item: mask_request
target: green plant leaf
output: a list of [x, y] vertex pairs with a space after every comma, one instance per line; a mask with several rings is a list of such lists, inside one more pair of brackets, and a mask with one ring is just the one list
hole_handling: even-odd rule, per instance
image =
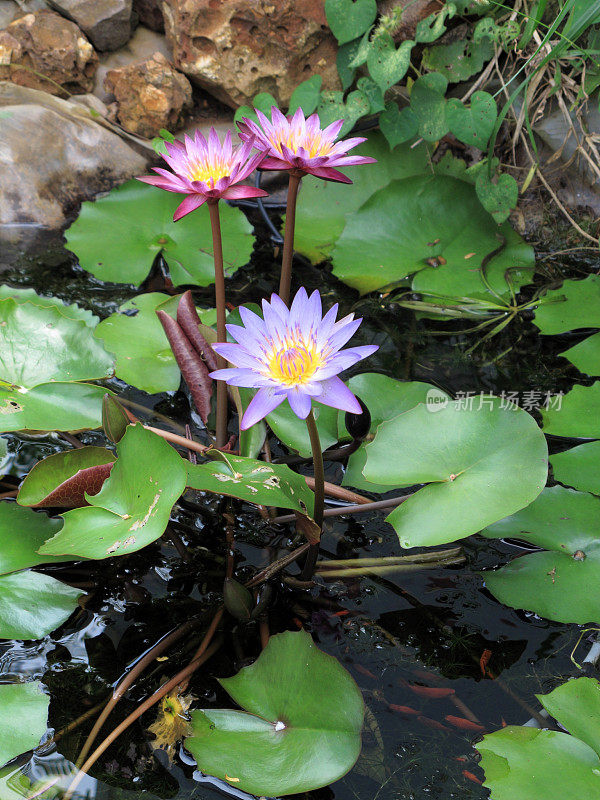
[[[590, 376], [600, 377], [600, 332], [588, 337], [576, 345], [565, 351], [560, 354], [567, 359], [580, 371]], [[581, 310], [585, 313], [585, 305]]]
[[352, 84], [354, 80], [356, 69], [351, 63], [357, 55], [361, 40], [357, 39], [339, 47], [336, 56], [336, 62], [338, 73], [342, 87], [342, 91], [346, 91]]
[[542, 410], [543, 428], [546, 433], [558, 436], [584, 438], [600, 438], [600, 381], [596, 381], [592, 386], [586, 387], [577, 385], [563, 397], [559, 397], [560, 401]]
[[[285, 402], [266, 417], [266, 421], [281, 442], [299, 453], [302, 457], [310, 457], [312, 453], [306, 422], [298, 418], [291, 409], [289, 403]], [[313, 409], [323, 451], [337, 443], [338, 439], [338, 411], [334, 408], [316, 403]]]
[[329, 784], [346, 774], [356, 761], [360, 751], [360, 732], [363, 724], [364, 706], [360, 691], [349, 674], [336, 660], [317, 649], [308, 633], [301, 631], [283, 633], [271, 637], [268, 644], [254, 664], [241, 670], [236, 676], [220, 681], [233, 700], [245, 710], [237, 711], [228, 709], [197, 711], [192, 714], [193, 736], [185, 740], [185, 746], [193, 755], [202, 771], [226, 781], [237, 789], [257, 795], [279, 796], [309, 791]]
[[8, 683], [0, 685], [0, 766], [4, 764], [21, 754], [33, 749], [39, 745], [40, 740], [47, 730], [47, 721], [50, 698], [43, 690], [42, 683], [36, 680], [24, 683]]
[[344, 118], [344, 123], [339, 133], [339, 137], [344, 137], [354, 126], [357, 121], [362, 117], [370, 113], [370, 103], [369, 99], [365, 93], [359, 89], [357, 89], [349, 93], [345, 103], [343, 116]]
[[258, 460], [222, 453], [215, 450], [213, 453], [215, 460], [200, 464], [187, 464], [187, 488], [235, 497], [254, 504], [288, 508], [312, 516], [314, 504], [314, 495], [308, 487], [304, 478], [291, 470], [288, 466], [271, 464]]
[[12, 298], [18, 303], [30, 302], [35, 305], [45, 307], [56, 307], [65, 316], [72, 318], [81, 320], [90, 327], [94, 328], [100, 319], [90, 311], [81, 307], [74, 303], [69, 305], [56, 297], [39, 295], [36, 291], [30, 288], [14, 288], [7, 285], [0, 285], [0, 299]]
[[600, 494], [600, 440], [581, 445], [553, 455], [549, 459], [552, 466], [555, 479], [561, 483], [581, 491]]
[[[498, 229], [482, 207], [471, 184], [449, 176], [420, 175], [393, 182], [371, 196], [350, 218], [333, 251], [334, 274], [341, 280], [364, 294], [399, 282], [415, 272], [412, 287], [415, 291], [448, 295], [490, 298], [479, 268], [486, 257], [499, 248]], [[510, 269], [513, 286], [520, 286], [529, 276], [529, 272], [521, 271], [516, 267], [533, 265], [533, 252], [507, 223], [501, 230], [507, 244], [505, 251], [497, 256], [487, 265], [486, 276], [497, 294], [510, 296], [505, 274]], [[439, 264], [440, 256], [447, 263], [431, 267], [432, 261]]]
[[77, 605], [77, 600], [82, 594], [80, 590], [73, 588], [46, 575], [29, 570], [0, 576], [0, 639], [17, 639], [22, 640], [39, 639], [56, 629], [70, 617]]
[[582, 280], [565, 280], [560, 288], [548, 291], [543, 297], [542, 301], [535, 311], [534, 323], [543, 334], [550, 335], [563, 333], [582, 328], [600, 328], [600, 275], [590, 275]]
[[363, 76], [357, 80], [357, 87], [369, 101], [370, 107], [370, 113], [376, 114], [385, 110], [385, 104], [382, 91], [374, 81], [369, 76]]
[[448, 125], [446, 119], [446, 101], [445, 94], [448, 82], [444, 76], [436, 72], [432, 72], [422, 76], [414, 83], [411, 93], [411, 108], [417, 119], [419, 127], [419, 135], [427, 141], [436, 141], [442, 138], [448, 131]]
[[70, 383], [50, 382], [25, 390], [0, 389], [0, 432], [23, 430], [72, 431], [97, 428], [101, 426], [102, 412], [102, 400], [107, 391], [106, 387], [81, 383]]
[[[208, 209], [202, 208], [174, 224], [173, 213], [184, 197], [132, 180], [93, 202], [84, 202], [79, 216], [65, 234], [68, 247], [78, 256], [81, 266], [102, 280], [140, 285], [146, 277], [156, 256], [160, 253], [168, 264], [174, 285], [193, 284], [205, 286], [214, 282], [212, 238]], [[220, 203], [219, 207], [224, 247], [225, 270], [230, 274], [248, 262], [253, 246], [252, 227], [240, 209]]]
[[427, 43], [437, 40], [446, 30], [445, 20], [452, 18], [456, 12], [456, 8], [455, 3], [447, 2], [444, 7], [418, 22], [416, 28], [415, 38], [418, 43]]
[[482, 170], [477, 177], [476, 186], [477, 194], [483, 206], [492, 216], [497, 223], [502, 223], [507, 219], [512, 209], [516, 207], [518, 198], [518, 184], [512, 176], [505, 173], [498, 176], [495, 182], [490, 178], [486, 170]]
[[449, 44], [440, 44], [423, 50], [422, 64], [427, 70], [439, 72], [447, 78], [450, 83], [463, 82], [481, 71], [485, 62], [489, 61], [494, 55], [494, 47], [490, 39], [481, 37], [478, 42], [460, 39]]
[[487, 527], [482, 533], [489, 538], [512, 537], [525, 540], [545, 549], [515, 559], [499, 570], [482, 573], [488, 589], [502, 602], [510, 606], [535, 612], [544, 617], [562, 622], [593, 623], [600, 617], [600, 542], [595, 532], [596, 521], [600, 512], [600, 500], [593, 495], [558, 486], [546, 489], [530, 506], [507, 518]]
[[600, 756], [600, 684], [596, 678], [582, 677], [567, 682], [559, 686], [547, 695], [536, 695], [551, 716], [559, 722], [573, 736], [584, 742]]
[[325, 0], [325, 11], [329, 27], [340, 45], [347, 43], [360, 36], [372, 25], [377, 15], [377, 7], [376, 0]]
[[186, 463], [171, 446], [158, 436], [137, 424], [130, 427], [117, 445], [117, 461], [99, 493], [93, 496], [86, 496], [89, 506], [63, 513], [64, 526], [55, 536], [47, 541], [39, 551], [42, 555], [73, 555], [93, 559], [101, 559], [135, 552], [159, 538], [167, 526], [172, 506], [185, 489], [187, 473]]
[[428, 158], [426, 148], [422, 146], [411, 149], [408, 145], [397, 148], [392, 154], [383, 136], [377, 132], [368, 135], [368, 141], [353, 149], [352, 154], [374, 157], [378, 163], [348, 167], [344, 171], [353, 182], [353, 187], [308, 176], [303, 179], [298, 199], [295, 234], [295, 249], [317, 263], [328, 257], [345, 226], [347, 215], [355, 211], [375, 192], [394, 179], [422, 173], [427, 170]]
[[23, 508], [13, 503], [0, 502], [0, 575], [27, 569], [45, 563], [68, 561], [64, 557], [40, 556], [37, 551], [39, 547], [62, 527], [62, 522], [58, 519], [52, 519], [43, 513], [37, 513], [27, 508]]
[[344, 119], [346, 113], [346, 109], [344, 101], [343, 93], [339, 91], [330, 90], [321, 92], [319, 104], [317, 110], [321, 123], [322, 128], [337, 120]]
[[85, 498], [86, 493], [92, 495], [97, 493], [106, 479], [115, 458], [114, 454], [104, 447], [89, 446], [53, 454], [40, 461], [32, 468], [19, 488], [17, 501], [21, 506], [75, 507], [88, 505]]
[[316, 110], [319, 100], [322, 83], [322, 77], [316, 73], [308, 79], [297, 86], [291, 95], [288, 114], [292, 114], [299, 108], [301, 108], [306, 118]]
[[481, 150], [485, 150], [497, 117], [497, 108], [494, 100], [488, 92], [478, 91], [472, 95], [469, 109], [457, 98], [448, 99], [446, 107], [446, 117], [450, 131], [461, 141], [468, 145], [474, 146]]
[[428, 483], [386, 518], [397, 532], [402, 546], [409, 547], [447, 543], [466, 537], [532, 502], [545, 485], [547, 472], [547, 448], [545, 438], [532, 417], [520, 408], [502, 408], [500, 398], [482, 397], [471, 406], [455, 401], [434, 406], [421, 404], [380, 425], [374, 440], [366, 448], [367, 462], [363, 472], [367, 480], [392, 487]]
[[379, 87], [383, 93], [389, 88], [400, 81], [406, 73], [410, 64], [411, 51], [416, 42], [409, 40], [403, 41], [397, 49], [391, 35], [386, 32], [379, 32], [373, 39], [367, 55], [367, 66], [371, 77]]
[[379, 121], [380, 130], [387, 140], [391, 149], [395, 148], [399, 144], [409, 141], [416, 137], [418, 130], [418, 121], [414, 113], [410, 107], [406, 107], [400, 110], [395, 102], [386, 104], [384, 112], [380, 114]]

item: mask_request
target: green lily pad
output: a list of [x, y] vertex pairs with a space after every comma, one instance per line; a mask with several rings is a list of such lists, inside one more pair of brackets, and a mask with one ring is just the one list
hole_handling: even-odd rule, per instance
[[588, 337], [576, 345], [565, 351], [560, 354], [569, 361], [580, 371], [590, 376], [600, 377], [600, 332]]
[[29, 570], [0, 576], [0, 639], [17, 639], [22, 640], [39, 639], [56, 629], [69, 618], [77, 606], [77, 601], [83, 592], [46, 575]]
[[43, 513], [37, 513], [27, 508], [23, 508], [13, 503], [0, 502], [0, 575], [25, 569], [42, 564], [70, 560], [51, 556], [40, 556], [37, 550], [62, 527], [62, 522], [57, 519], [52, 519]]
[[543, 334], [550, 335], [557, 334], [588, 327], [600, 328], [600, 275], [590, 275], [582, 280], [565, 280], [560, 288], [549, 291], [542, 297], [542, 302], [536, 310], [534, 322]]
[[7, 285], [0, 285], [0, 299], [12, 298], [18, 303], [30, 302], [35, 305], [45, 307], [56, 307], [65, 316], [83, 321], [87, 325], [93, 329], [97, 324], [100, 319], [90, 311], [81, 307], [76, 304], [67, 304], [58, 298], [51, 296], [46, 296], [40, 295], [34, 290], [30, 288], [14, 288]]
[[481, 205], [472, 185], [456, 178], [444, 175], [420, 175], [394, 181], [371, 196], [350, 218], [333, 251], [334, 274], [345, 283], [365, 293], [398, 283], [416, 272], [412, 286], [414, 291], [451, 296], [490, 297], [481, 275], [481, 265], [485, 258], [500, 247], [499, 230], [507, 246], [487, 265], [486, 274], [493, 289], [500, 295], [510, 296], [505, 274], [509, 268], [514, 287], [522, 285], [531, 275], [525, 268], [533, 266], [533, 252], [507, 223], [499, 229]]
[[429, 484], [418, 491], [386, 518], [395, 529], [403, 547], [442, 544], [466, 537], [531, 503], [544, 487], [547, 473], [547, 448], [545, 438], [532, 417], [520, 408], [502, 408], [500, 398], [483, 397], [481, 409], [475, 403], [466, 409], [459, 400], [433, 407], [422, 404], [380, 425], [374, 440], [366, 448], [367, 462], [363, 471], [367, 480], [393, 487], [424, 483]]
[[21, 506], [74, 507], [87, 505], [85, 493], [93, 495], [97, 493], [106, 479], [115, 460], [114, 454], [106, 448], [90, 446], [53, 454], [40, 461], [32, 468], [19, 488], [17, 501]]
[[600, 616], [600, 541], [597, 536], [597, 520], [600, 513], [600, 499], [592, 495], [559, 486], [546, 489], [530, 506], [507, 518], [487, 527], [483, 533], [488, 538], [511, 537], [523, 539], [546, 549], [516, 559], [497, 571], [483, 573], [487, 587], [501, 602], [512, 607], [534, 611], [544, 617], [562, 622], [587, 623], [596, 621]]
[[486, 736], [475, 747], [481, 755], [481, 764], [486, 776], [484, 784], [490, 789], [494, 800], [562, 800], [569, 797], [592, 798], [598, 794], [600, 782], [600, 685], [595, 679], [582, 677], [561, 685], [548, 695], [538, 695], [538, 698], [547, 709], [571, 734], [526, 727], [509, 726]]
[[543, 428], [546, 433], [558, 436], [588, 438], [600, 438], [600, 380], [588, 387], [577, 385], [563, 397], [559, 398], [560, 402], [553, 403], [546, 409], [542, 410]]
[[256, 795], [275, 797], [308, 791], [327, 785], [340, 778], [350, 770], [359, 756], [364, 709], [361, 693], [348, 672], [333, 658], [319, 651], [306, 631], [282, 633], [271, 637], [268, 644], [254, 664], [241, 670], [236, 676], [219, 681], [243, 711], [224, 709], [192, 712], [193, 736], [185, 740], [185, 746], [193, 755], [202, 771], [226, 781], [235, 788]]
[[[281, 442], [299, 453], [302, 457], [311, 457], [312, 451], [306, 421], [298, 418], [291, 409], [288, 402], [285, 402], [265, 418], [269, 426]], [[337, 443], [338, 439], [338, 410], [321, 404], [315, 403], [313, 407], [313, 411], [317, 425], [322, 451]]]
[[107, 391], [106, 387], [82, 383], [69, 383], [51, 382], [28, 389], [0, 389], [0, 432], [24, 430], [63, 431], [75, 431], [100, 427], [102, 416], [102, 400]]
[[561, 483], [579, 490], [596, 494], [600, 494], [600, 440], [578, 446], [557, 454], [552, 455], [549, 459], [552, 466], [555, 479]]
[[328, 257], [345, 226], [347, 215], [357, 210], [371, 195], [394, 179], [420, 174], [427, 170], [428, 156], [425, 146], [419, 146], [412, 149], [407, 145], [397, 147], [392, 154], [384, 137], [378, 133], [369, 134], [368, 141], [351, 150], [352, 154], [377, 158], [377, 163], [350, 167], [343, 170], [353, 181], [353, 187], [308, 176], [302, 179], [296, 212], [295, 249], [317, 263]]
[[[66, 233], [67, 246], [76, 254], [82, 267], [104, 281], [140, 284], [146, 277], [156, 256], [161, 252], [168, 265], [174, 285], [193, 284], [204, 286], [214, 283], [214, 271], [211, 229], [208, 210], [203, 207], [174, 224], [173, 215], [184, 196], [169, 192], [132, 180], [94, 202], [84, 202], [79, 216]], [[253, 246], [252, 227], [240, 209], [220, 203], [219, 208], [220, 213], [226, 272], [231, 273], [248, 262]]]
[[314, 504], [314, 495], [308, 487], [304, 478], [291, 470], [288, 466], [271, 464], [254, 459], [222, 453], [215, 450], [213, 455], [216, 460], [194, 465], [190, 463], [186, 466], [188, 471], [187, 484], [188, 488], [235, 497], [251, 503], [292, 509], [312, 516]]
[[40, 548], [41, 555], [71, 555], [94, 559], [101, 559], [135, 552], [154, 541], [162, 535], [168, 523], [172, 506], [186, 488], [186, 463], [171, 446], [158, 436], [138, 424], [129, 427], [117, 446], [117, 461], [99, 493], [93, 496], [86, 495], [89, 506], [63, 513], [64, 527]]
[[0, 685], [0, 765], [3, 765], [17, 756], [38, 746], [41, 738], [47, 730], [47, 721], [50, 696], [44, 693], [42, 684], [38, 680], [24, 683], [9, 683]]
[[351, 41], [362, 35], [372, 25], [377, 15], [377, 7], [376, 0], [325, 0], [325, 11], [329, 27], [340, 45]]

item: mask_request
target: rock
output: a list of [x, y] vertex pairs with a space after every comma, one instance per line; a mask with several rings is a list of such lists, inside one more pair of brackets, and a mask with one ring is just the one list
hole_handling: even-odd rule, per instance
[[75, 24], [48, 10], [42, 10], [34, 14], [30, 13], [22, 16], [11, 23], [0, 33], [0, 79], [9, 80], [16, 84], [58, 95], [62, 93], [61, 87], [71, 94], [91, 91], [98, 60], [91, 44]]
[[0, 0], [0, 29], [6, 27], [9, 23], [13, 21], [16, 16], [24, 13], [34, 12], [46, 7], [44, 0], [20, 0], [17, 4], [16, 0]]
[[127, 43], [131, 35], [132, 0], [48, 0], [49, 5], [76, 23], [90, 39], [96, 49], [102, 51], [110, 51], [115, 50]]
[[122, 138], [94, 120], [86, 106], [8, 82], [0, 82], [0, 114], [2, 118], [2, 146], [0, 150], [0, 252], [11, 248], [31, 249], [50, 232], [61, 229], [82, 202], [146, 170], [146, 159], [128, 145]]
[[164, 32], [164, 18], [162, 10], [162, 4], [161, 0], [133, 0], [133, 7], [138, 15], [140, 23], [153, 30], [159, 32]]
[[185, 76], [173, 69], [169, 62], [161, 53], [157, 52], [151, 58], [139, 63], [108, 71], [104, 83], [105, 89], [114, 96], [117, 104], [117, 119], [126, 130], [132, 133], [149, 138], [157, 135], [162, 128], [173, 131], [180, 127], [182, 110], [192, 106], [192, 87]]
[[259, 2], [250, 0], [163, 0], [166, 34], [173, 51], [173, 63], [194, 82], [232, 107], [247, 103], [260, 91], [270, 91], [282, 105], [286, 106], [293, 90], [297, 85], [315, 73], [322, 75], [324, 89], [338, 89], [339, 85], [336, 63], [336, 43], [326, 24], [323, 0], [276, 0]]

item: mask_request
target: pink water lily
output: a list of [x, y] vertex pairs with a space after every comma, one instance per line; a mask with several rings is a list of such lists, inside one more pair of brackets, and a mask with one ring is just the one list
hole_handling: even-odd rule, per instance
[[336, 303], [323, 317], [320, 293], [315, 290], [309, 297], [302, 287], [297, 293], [289, 310], [277, 294], [272, 294], [270, 302], [262, 300], [264, 320], [248, 309], [239, 307], [243, 326], [229, 324], [227, 330], [237, 343], [222, 343], [212, 345], [216, 352], [233, 364], [233, 368], [220, 369], [210, 373], [212, 377], [237, 386], [259, 388], [241, 420], [241, 429], [245, 430], [266, 416], [287, 399], [294, 413], [301, 419], [306, 419], [310, 413], [313, 400], [331, 407], [360, 414], [362, 410], [358, 400], [338, 376], [339, 373], [375, 352], [379, 346], [370, 345], [340, 350], [357, 330], [362, 320], [351, 314], [336, 322], [338, 307]]
[[207, 139], [196, 129], [193, 139], [186, 135], [183, 141], [177, 139], [172, 143], [165, 142], [166, 153], [163, 157], [173, 172], [160, 168], [153, 168], [158, 176], [144, 176], [137, 179], [166, 190], [187, 195], [174, 214], [175, 222], [208, 201], [216, 202], [220, 199], [238, 199], [267, 196], [268, 192], [255, 187], [238, 184], [249, 176], [265, 158], [266, 148], [258, 143], [259, 152], [251, 156], [255, 143], [255, 137], [249, 137], [238, 147], [232, 147], [231, 132], [227, 132], [222, 144], [215, 129], [211, 128]]
[[276, 107], [271, 108], [271, 122], [262, 111], [256, 111], [260, 125], [244, 117], [239, 125], [241, 138], [247, 143], [253, 139], [257, 148], [269, 150], [259, 168], [265, 170], [292, 170], [300, 176], [310, 174], [323, 179], [345, 183], [353, 182], [336, 168], [364, 164], [375, 163], [375, 158], [348, 155], [348, 151], [365, 141], [365, 138], [357, 137], [335, 142], [344, 121], [339, 120], [322, 129], [319, 117], [316, 113], [305, 119], [302, 109], [298, 108], [293, 117], [287, 117]]

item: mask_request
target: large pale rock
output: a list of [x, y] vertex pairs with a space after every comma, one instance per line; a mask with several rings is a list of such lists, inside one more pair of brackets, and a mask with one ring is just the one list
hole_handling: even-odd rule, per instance
[[9, 82], [0, 82], [0, 111], [2, 130], [0, 145], [0, 251], [14, 245], [27, 249], [48, 232], [62, 228], [81, 202], [126, 180], [145, 171], [147, 161], [114, 133], [95, 121], [88, 108], [77, 102], [63, 100], [43, 92], [18, 86]]
[[104, 51], [110, 51], [115, 50], [127, 43], [131, 35], [132, 0], [48, 0], [49, 4], [62, 14], [75, 22], [87, 35], [97, 50]]
[[64, 94], [61, 87], [73, 94], [88, 92], [92, 89], [97, 63], [97, 57], [92, 46], [77, 25], [48, 10], [42, 10], [36, 13], [28, 13], [15, 20], [0, 32], [0, 80], [9, 80], [19, 85], [59, 95]]
[[163, 9], [167, 38], [172, 48], [174, 64], [193, 81], [224, 102], [234, 107], [248, 102], [260, 91], [270, 91], [282, 105], [286, 105], [295, 86], [315, 73], [322, 75], [325, 89], [340, 88], [336, 65], [336, 43], [326, 24], [323, 0], [164, 0]]
[[163, 127], [173, 132], [180, 127], [182, 111], [192, 106], [192, 87], [185, 76], [173, 69], [169, 62], [161, 53], [157, 52], [151, 58], [139, 63], [108, 71], [104, 83], [105, 89], [114, 96], [117, 104], [117, 119], [126, 130], [132, 133], [149, 138], [157, 135]]

